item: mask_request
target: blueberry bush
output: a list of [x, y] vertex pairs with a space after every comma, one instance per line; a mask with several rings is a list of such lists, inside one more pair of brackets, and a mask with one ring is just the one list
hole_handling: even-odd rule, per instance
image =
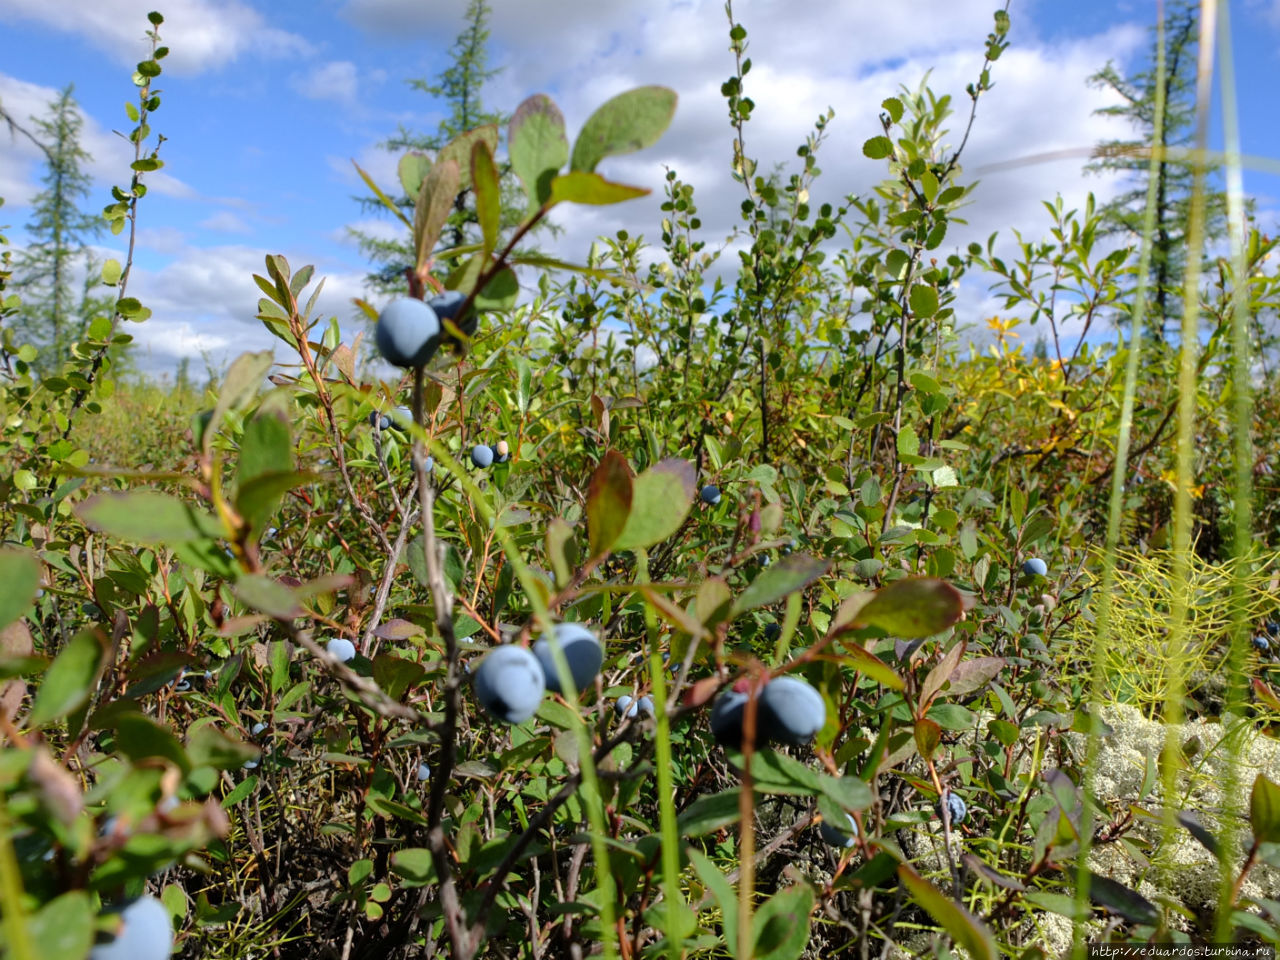
[[[659, 143], [678, 106], [675, 90], [641, 86], [605, 101], [572, 136], [546, 95], [398, 166], [405, 206], [363, 175], [406, 232], [405, 296], [363, 309], [378, 353], [315, 308], [320, 279], [273, 253], [258, 276], [260, 320], [283, 346], [238, 357], [203, 394], [132, 383], [113, 367], [148, 308], [129, 295], [130, 260], [101, 266], [111, 304], [47, 376], [6, 321], [18, 311], [7, 253], [0, 274], [0, 905], [5, 960], [141, 958], [620, 957], [1050, 956], [1087, 942], [1280, 941], [1280, 772], [1273, 457], [1275, 388], [1238, 405], [1279, 288], [1270, 239], [1252, 228], [1188, 290], [1193, 336], [1178, 344], [1140, 344], [1147, 239], [1102, 244], [1099, 211], [1050, 199], [1044, 239], [948, 245], [973, 188], [963, 150], [1012, 33], [1007, 6], [996, 12], [980, 71], [958, 102], [922, 83], [853, 118], [886, 178], [866, 196], [826, 194], [818, 161], [834, 111], [818, 117], [789, 178], [762, 176], [752, 150], [748, 31], [728, 9], [730, 175], [742, 190], [737, 262], [726, 272], [698, 216], [695, 185], [668, 169], [656, 242], [618, 232], [576, 264], [533, 251], [522, 241], [557, 208], [624, 203], [648, 191], [608, 178], [609, 158]], [[152, 131], [166, 49], [155, 12], [128, 111], [136, 159], [103, 215], [131, 243], [164, 138]], [[1003, 301], [981, 351], [957, 331], [958, 298], [983, 283]], [[478, 240], [450, 246], [446, 226], [463, 194], [473, 206]], [[1050, 330], [1053, 352], [1025, 353], [1018, 325]], [[1170, 395], [1180, 375], [1201, 388]], [[1116, 344], [1086, 333], [1119, 328]]]

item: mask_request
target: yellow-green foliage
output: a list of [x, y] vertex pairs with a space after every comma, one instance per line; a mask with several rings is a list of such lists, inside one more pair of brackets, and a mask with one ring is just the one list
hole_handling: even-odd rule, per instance
[[[1212, 563], [1191, 552], [1185, 596], [1189, 604], [1187, 637], [1180, 653], [1168, 644], [1170, 616], [1178, 586], [1172, 579], [1170, 553], [1163, 551], [1145, 554], [1133, 552], [1119, 554], [1112, 596], [1110, 641], [1101, 649], [1103, 689], [1097, 692], [1103, 700], [1134, 704], [1149, 717], [1155, 717], [1166, 701], [1171, 679], [1180, 671], [1186, 692], [1193, 695], [1211, 679], [1225, 675], [1234, 610], [1233, 591], [1237, 575], [1242, 580], [1242, 616], [1251, 623], [1274, 609], [1277, 600], [1269, 588], [1277, 554], [1258, 554]], [[1067, 669], [1088, 683], [1092, 670], [1087, 658], [1093, 646], [1101, 589], [1101, 563], [1086, 568], [1086, 581], [1091, 590], [1086, 615], [1073, 620], [1072, 660]]]

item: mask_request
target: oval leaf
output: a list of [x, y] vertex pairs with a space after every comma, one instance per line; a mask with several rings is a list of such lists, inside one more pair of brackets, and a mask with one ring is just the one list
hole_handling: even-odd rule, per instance
[[827, 572], [831, 563], [806, 554], [796, 553], [785, 557], [759, 574], [738, 598], [733, 607], [734, 616], [756, 608], [773, 604], [790, 594], [804, 588]]
[[678, 98], [674, 90], [660, 86], [645, 86], [622, 93], [605, 102], [586, 121], [574, 145], [570, 168], [574, 171], [593, 171], [602, 158], [638, 151], [655, 143], [667, 129], [673, 117]]
[[661, 542], [676, 533], [687, 516], [695, 494], [696, 479], [694, 465], [689, 461], [676, 458], [669, 458], [659, 462], [635, 477], [632, 483], [632, 503], [627, 522], [613, 547], [617, 550], [631, 550], [648, 547]]
[[0, 628], [5, 627], [23, 617], [33, 604], [40, 580], [38, 561], [33, 554], [26, 550], [4, 549], [0, 551], [0, 584], [4, 585], [0, 592]]
[[610, 450], [605, 454], [589, 482], [586, 506], [590, 549], [593, 557], [598, 557], [608, 552], [626, 526], [632, 505], [633, 493], [631, 470], [624, 457], [616, 451]]
[[890, 635], [907, 638], [917, 638], [931, 636], [941, 632], [960, 620], [964, 612], [962, 595], [954, 587], [942, 580], [929, 578], [905, 578], [880, 589], [870, 601], [859, 610], [854, 623], [862, 627], [872, 626], [882, 628]]

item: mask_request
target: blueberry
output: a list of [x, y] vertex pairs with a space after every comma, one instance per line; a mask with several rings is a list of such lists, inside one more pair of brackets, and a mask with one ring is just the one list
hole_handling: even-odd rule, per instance
[[1272, 636], [1280, 635], [1280, 623], [1273, 621], [1268, 621], [1265, 625], [1266, 632]]
[[503, 463], [509, 461], [509, 446], [506, 440], [501, 440], [496, 444], [491, 446], [490, 449], [493, 455], [494, 462], [499, 463]]
[[432, 473], [434, 466], [434, 461], [433, 457], [428, 455], [423, 464], [424, 473]]
[[387, 430], [391, 425], [391, 420], [387, 415], [380, 412], [381, 411], [373, 410], [368, 417], [370, 425], [380, 430]]
[[397, 406], [387, 419], [388, 425], [392, 425], [402, 430], [406, 429], [414, 424], [414, 419], [411, 408], [405, 406]]
[[710, 716], [710, 726], [717, 743], [727, 747], [740, 748], [742, 743], [745, 708], [748, 701], [748, 694], [727, 690], [718, 696], [713, 704]]
[[655, 707], [652, 698], [648, 696], [641, 696], [638, 700], [636, 705], [640, 711], [646, 715], [651, 717], [655, 716]]
[[347, 662], [353, 659], [357, 653], [354, 644], [350, 641], [344, 638], [338, 637], [333, 639], [328, 642], [327, 647], [328, 652], [342, 662]]
[[471, 459], [474, 465], [479, 468], [486, 468], [492, 465], [494, 458], [494, 454], [493, 449], [486, 445], [479, 444], [474, 446], [471, 452]]
[[858, 830], [856, 822], [852, 816], [846, 813], [849, 827], [845, 829], [835, 824], [830, 823], [824, 819], [819, 825], [819, 831], [823, 840], [830, 845], [839, 848], [849, 848], [855, 846]]
[[1269, 652], [1270, 646], [1268, 638], [1261, 635], [1253, 637], [1252, 642], [1254, 648], [1261, 654], [1265, 654]]
[[440, 343], [442, 328], [435, 311], [424, 302], [409, 297], [393, 301], [380, 313], [376, 326], [375, 337], [376, 346], [383, 358], [394, 365], [407, 368], [425, 365], [435, 353]]
[[764, 638], [769, 641], [774, 641], [780, 636], [781, 630], [780, 625], [775, 622], [769, 622], [764, 629]]
[[420, 781], [425, 781], [429, 779], [430, 773], [429, 766], [425, 763], [421, 763], [417, 772], [417, 779]]
[[[602, 666], [604, 653], [602, 645], [594, 633], [581, 624], [573, 623], [561, 623], [554, 628], [552, 639], [560, 648], [568, 664], [575, 688], [580, 692], [590, 685]], [[563, 693], [556, 668], [550, 640], [546, 636], [535, 643], [533, 651], [545, 675], [547, 690]]]
[[174, 937], [169, 912], [159, 900], [151, 896], [144, 896], [118, 907], [114, 907], [106, 912], [119, 914], [122, 925], [117, 935], [109, 941], [95, 946], [90, 955], [90, 960], [167, 960], [173, 951]]
[[707, 484], [700, 490], [700, 497], [702, 501], [710, 505], [715, 505], [719, 503], [721, 498], [721, 493], [717, 485]]
[[633, 698], [627, 695], [623, 695], [618, 698], [615, 705], [616, 711], [628, 718], [633, 718], [638, 715], [639, 705]]
[[805, 681], [795, 677], [783, 676], [770, 681], [760, 694], [760, 728], [771, 740], [796, 746], [808, 743], [825, 724], [826, 716], [825, 703], [820, 693]]
[[267, 723], [259, 722], [254, 724], [250, 731], [251, 736], [256, 736], [258, 735], [267, 729]]
[[1034, 576], [1045, 576], [1047, 573], [1047, 566], [1044, 560], [1037, 558], [1030, 558], [1024, 562], [1022, 568], [1024, 573]]
[[244, 763], [242, 768], [248, 770], [252, 770], [258, 768], [259, 762], [255, 760], [251, 760]]
[[529, 649], [515, 645], [504, 645], [492, 649], [481, 661], [474, 675], [474, 686], [477, 698], [486, 711], [499, 720], [513, 724], [520, 723], [532, 717], [541, 702], [546, 689], [546, 678], [538, 659]]
[[[963, 823], [967, 816], [967, 810], [965, 802], [958, 794], [952, 792], [947, 794], [947, 803], [951, 824], [953, 828]], [[936, 807], [939, 817], [943, 816], [940, 802]]]
[[454, 320], [466, 299], [466, 295], [459, 291], [453, 290], [447, 290], [430, 298], [427, 303], [435, 312], [438, 317]]
[[798, 546], [797, 539], [793, 538], [781, 547], [781, 552], [783, 556], [790, 555]]

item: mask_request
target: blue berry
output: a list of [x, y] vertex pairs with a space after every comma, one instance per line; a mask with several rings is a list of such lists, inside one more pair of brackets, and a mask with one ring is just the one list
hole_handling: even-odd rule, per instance
[[122, 926], [117, 935], [108, 942], [94, 946], [89, 960], [167, 960], [171, 955], [174, 944], [173, 928], [168, 911], [159, 900], [151, 896], [143, 896], [124, 905], [112, 908], [106, 912], [119, 915]]
[[714, 701], [710, 715], [710, 726], [717, 743], [727, 747], [740, 748], [743, 736], [744, 713], [748, 700], [748, 694], [727, 689]]
[[826, 706], [821, 694], [805, 681], [795, 677], [783, 676], [770, 681], [760, 694], [760, 727], [768, 738], [780, 743], [800, 745], [810, 742], [826, 722]]
[[417, 772], [417, 779], [420, 781], [426, 781], [430, 775], [430, 767], [425, 763], [421, 763]]
[[454, 320], [466, 299], [466, 295], [459, 291], [453, 290], [447, 290], [427, 300], [427, 305], [431, 307], [438, 317]]
[[650, 717], [655, 716], [655, 707], [652, 698], [648, 696], [641, 696], [636, 703], [641, 712]]
[[474, 446], [471, 452], [471, 459], [474, 465], [479, 468], [486, 468], [492, 465], [494, 458], [494, 453], [491, 447], [479, 444]]
[[1047, 572], [1047, 565], [1044, 560], [1037, 558], [1030, 558], [1024, 562], [1022, 568], [1024, 573], [1034, 576], [1046, 576]]
[[623, 695], [618, 698], [615, 705], [615, 710], [627, 718], [633, 718], [638, 715], [639, 705], [633, 698], [627, 695]]
[[721, 498], [721, 493], [717, 485], [711, 484], [704, 485], [700, 492], [700, 497], [703, 502], [713, 506], [719, 503]]
[[552, 641], [558, 646], [566, 659], [575, 688], [580, 692], [592, 684], [603, 663], [604, 650], [597, 636], [583, 625], [575, 623], [562, 623], [555, 627], [551, 638], [541, 638], [534, 644], [533, 651], [546, 676], [546, 689], [563, 694], [552, 651]]
[[474, 686], [477, 698], [486, 711], [498, 719], [511, 724], [521, 723], [533, 716], [541, 702], [546, 688], [546, 677], [537, 657], [526, 648], [515, 645], [504, 645], [492, 649], [483, 659], [474, 674]]
[[[953, 792], [949, 792], [947, 796], [947, 803], [951, 824], [953, 828], [963, 823], [967, 816], [967, 808], [963, 799], [957, 794]], [[937, 806], [937, 811], [940, 818], [942, 815], [940, 802]]]
[[1268, 638], [1261, 635], [1253, 637], [1252, 642], [1253, 647], [1261, 654], [1265, 654], [1269, 652], [1270, 646]]
[[769, 622], [764, 629], [764, 638], [769, 641], [774, 641], [780, 636], [781, 630], [780, 625], [775, 622]]
[[411, 298], [404, 298], [393, 301], [381, 312], [376, 326], [375, 343], [383, 358], [394, 365], [407, 368], [425, 365], [435, 353], [440, 343], [442, 328], [435, 311], [424, 302]]
[[853, 817], [846, 813], [848, 824], [847, 830], [836, 824], [830, 823], [824, 819], [820, 822], [819, 827], [820, 834], [823, 840], [830, 845], [839, 848], [850, 848], [856, 845], [856, 838], [858, 834], [857, 824]]
[[350, 641], [344, 638], [338, 637], [333, 639], [328, 642], [327, 647], [328, 652], [342, 662], [347, 662], [353, 659], [357, 653], [354, 644]]
[[509, 452], [509, 446], [506, 440], [501, 440], [496, 444], [491, 446], [490, 449], [493, 455], [494, 462], [499, 463], [505, 463], [510, 459]]

